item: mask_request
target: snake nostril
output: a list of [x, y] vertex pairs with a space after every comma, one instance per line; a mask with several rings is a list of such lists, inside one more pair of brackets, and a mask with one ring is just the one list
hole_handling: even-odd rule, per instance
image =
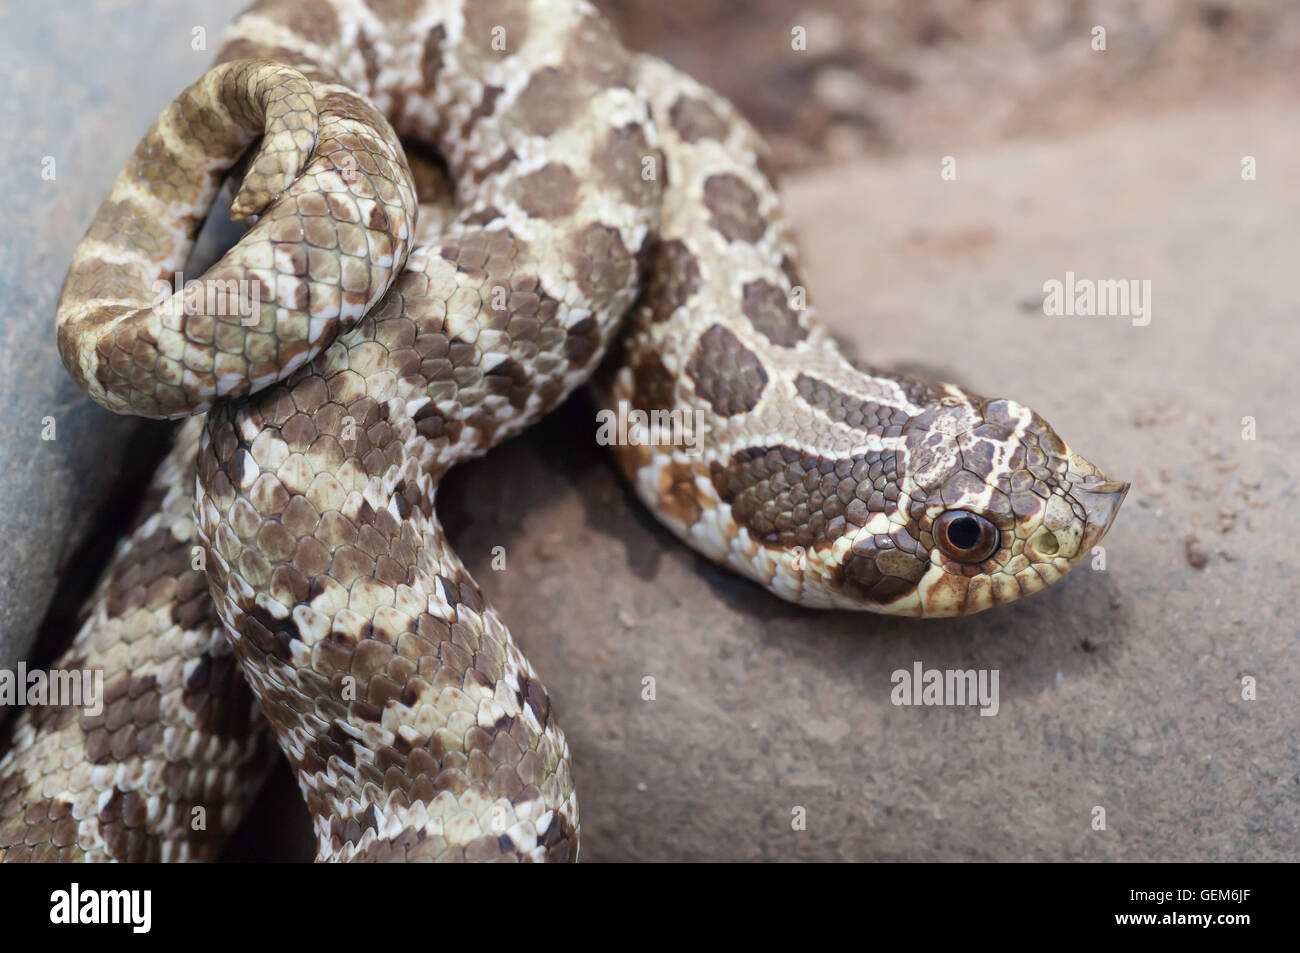
[[1054, 556], [1059, 552], [1060, 544], [1056, 535], [1045, 527], [1042, 527], [1031, 541], [1036, 552], [1045, 556]]

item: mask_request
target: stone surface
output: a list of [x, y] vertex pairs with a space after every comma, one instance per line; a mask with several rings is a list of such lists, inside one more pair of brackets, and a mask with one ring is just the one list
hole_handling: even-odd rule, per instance
[[0, 121], [8, 132], [0, 141], [0, 185], [4, 190], [5, 255], [0, 256], [0, 297], [6, 312], [0, 327], [0, 513], [5, 521], [4, 546], [0, 548], [0, 667], [11, 667], [30, 650], [40, 623], [54, 599], [59, 578], [97, 520], [119, 474], [138, 423], [103, 411], [85, 399], [63, 368], [55, 346], [53, 317], [67, 261], [120, 167], [165, 101], [200, 74], [212, 58], [211, 48], [195, 50], [193, 29], [204, 25], [213, 40], [229, 16], [232, 4], [203, 0], [182, 13], [156, 17], [118, 3], [9, 4], [0, 13], [0, 57], [5, 64], [4, 96], [0, 96]]
[[[1083, 568], [1039, 596], [970, 619], [928, 622], [799, 610], [692, 554], [642, 511], [593, 442], [593, 407], [580, 395], [533, 431], [452, 474], [438, 507], [459, 551], [544, 678], [573, 751], [583, 817], [583, 859], [1128, 860], [1300, 860], [1300, 660], [1292, 541], [1296, 534], [1300, 388], [1292, 279], [1300, 195], [1292, 90], [1244, 83], [1228, 94], [1189, 97], [1144, 114], [1140, 96], [1113, 117], [1102, 85], [1085, 131], [991, 142], [977, 111], [953, 113], [950, 141], [882, 158], [809, 168], [783, 188], [802, 241], [805, 278], [824, 316], [857, 354], [1030, 403], [1078, 450], [1133, 488], [1106, 542], [1106, 570]], [[72, 13], [9, 14], [3, 30], [20, 52], [16, 125], [41, 134], [5, 140], [4, 182], [18, 192], [6, 234], [31, 235], [0, 261], [0, 290], [14, 320], [0, 327], [4, 357], [1, 512], [34, 528], [7, 533], [2, 573], [34, 573], [0, 591], [0, 608], [48, 590], [71, 529], [60, 508], [113, 468], [107, 419], [64, 390], [49, 323], [65, 260], [120, 161], [162, 102], [206, 65], [211, 54], [188, 51], [191, 26], [207, 22], [210, 40], [236, 4], [211, 4], [211, 17], [61, 4]], [[1044, 317], [1042, 283], [1070, 272], [1083, 277], [1151, 279], [1153, 312], [1145, 328], [1122, 317]], [[914, 666], [998, 671], [1000, 711], [891, 705], [891, 673]], [[304, 857], [305, 814], [283, 771], [251, 816], [232, 857]], [[62, 414], [55, 448], [31, 436], [44, 412]], [[39, 180], [40, 156], [60, 155], [57, 184]], [[50, 500], [30, 504], [22, 486], [48, 482]], [[939, 179], [941, 156], [956, 156], [957, 181]], [[1242, 156], [1257, 157], [1259, 181], [1242, 181]], [[81, 441], [64, 440], [74, 414], [85, 414]], [[1188, 563], [1191, 535], [1206, 558], [1203, 569]], [[1243, 677], [1257, 679], [1257, 700], [1242, 700]], [[1242, 440], [1243, 417], [1254, 417], [1257, 440]], [[806, 809], [807, 830], [792, 830], [794, 809]], [[505, 547], [505, 571], [492, 569], [495, 546]], [[1106, 830], [1093, 830], [1095, 808], [1105, 808]]]

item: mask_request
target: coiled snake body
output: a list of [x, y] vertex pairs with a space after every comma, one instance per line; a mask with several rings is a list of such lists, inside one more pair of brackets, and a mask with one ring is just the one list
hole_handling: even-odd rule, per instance
[[[314, 821], [320, 860], [557, 859], [576, 857], [579, 821], [567, 746], [542, 683], [443, 537], [434, 491], [448, 468], [530, 425], [591, 375], [612, 343], [619, 351], [598, 392], [630, 429], [614, 449], [621, 469], [655, 515], [692, 546], [804, 605], [935, 616], [971, 613], [1034, 592], [1063, 575], [1105, 533], [1127, 486], [1106, 479], [1025, 406], [850, 365], [804, 302], [792, 237], [762, 163], [764, 144], [724, 100], [657, 60], [627, 55], [602, 19], [579, 0], [511, 0], [497, 4], [424, 0], [263, 0], [233, 23], [214, 68], [167, 108], [128, 162], [74, 257], [58, 311], [59, 348], [69, 369], [95, 400], [115, 411], [165, 418], [211, 411], [184, 424], [131, 534], [119, 546], [60, 668], [104, 670], [106, 694], [101, 714], [61, 706], [24, 711], [0, 770], [0, 853], [6, 860], [211, 859], [242, 814], [278, 745], [289, 758]], [[257, 221], [199, 284], [160, 297], [154, 286], [181, 269], [224, 176], [260, 135], [231, 212]], [[421, 210], [400, 137], [437, 148], [449, 167], [457, 203]]]

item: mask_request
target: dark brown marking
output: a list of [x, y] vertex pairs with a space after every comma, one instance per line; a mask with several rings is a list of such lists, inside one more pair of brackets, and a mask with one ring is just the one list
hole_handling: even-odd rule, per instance
[[424, 0], [365, 0], [365, 5], [372, 10], [379, 19], [387, 24], [398, 26], [406, 26], [415, 19], [424, 5]]
[[442, 49], [446, 36], [445, 26], [439, 24], [426, 35], [421, 56], [421, 74], [425, 89], [431, 90], [437, 86], [444, 62]]
[[901, 548], [895, 536], [866, 536], [857, 540], [841, 564], [833, 569], [832, 586], [856, 600], [878, 604], [890, 603], [912, 592], [924, 574], [928, 563], [928, 554], [908, 534], [901, 534], [903, 544], [913, 546], [910, 550]]
[[155, 675], [138, 677], [125, 676], [105, 685], [103, 692], [102, 710], [98, 715], [81, 714], [80, 726], [85, 736], [88, 760], [96, 764], [120, 763], [133, 757], [149, 755], [161, 740], [155, 732], [135, 729], [151, 727], [159, 720], [161, 696]]
[[805, 374], [800, 374], [796, 379], [796, 388], [801, 398], [811, 406], [823, 412], [831, 420], [857, 429], [883, 433], [886, 428], [906, 424], [909, 418], [906, 411], [865, 400], [843, 392], [823, 381]]
[[727, 138], [728, 127], [725, 121], [717, 115], [709, 104], [698, 98], [685, 95], [679, 97], [670, 109], [669, 116], [671, 124], [681, 138], [690, 143], [694, 143], [704, 139], [712, 139], [721, 142]]
[[812, 547], [826, 544], [865, 524], [872, 512], [892, 512], [897, 506], [882, 492], [889, 483], [898, 483], [897, 454], [893, 451], [874, 452], [840, 459], [827, 458], [792, 446], [752, 447], [736, 452], [725, 466], [716, 462], [711, 469], [712, 480], [721, 498], [731, 504], [734, 518], [756, 538], [767, 545]]
[[513, 233], [507, 228], [484, 228], [463, 232], [454, 243], [443, 244], [438, 250], [441, 257], [456, 264], [458, 271], [474, 275], [509, 274], [513, 267], [513, 261], [521, 247]]
[[661, 510], [671, 518], [689, 526], [699, 519], [702, 511], [699, 494], [695, 484], [696, 472], [692, 465], [673, 461], [663, 468], [660, 474], [658, 493], [658, 500]]
[[573, 366], [586, 366], [597, 353], [601, 346], [600, 329], [594, 318], [586, 317], [568, 329], [565, 341], [565, 356]]
[[[140, 282], [133, 269], [129, 269], [95, 258], [74, 261], [68, 271], [64, 281], [65, 292], [87, 299], [103, 298], [138, 299], [142, 290]], [[106, 319], [97, 308], [89, 317], [86, 326], [92, 326]]]
[[[464, 6], [464, 24], [462, 41], [466, 52], [488, 61], [494, 61], [516, 54], [527, 41], [529, 29], [531, 0], [499, 0], [493, 3], [469, 3]], [[504, 49], [494, 48], [494, 40], [499, 36], [504, 42]]]
[[803, 287], [803, 283], [796, 264], [794, 260], [788, 255], [783, 255], [780, 268], [788, 281], [790, 288]]
[[711, 225], [730, 241], [740, 240], [752, 243], [759, 241], [766, 232], [766, 224], [759, 212], [759, 200], [755, 192], [738, 177], [730, 173], [711, 175], [705, 182], [703, 193], [704, 202], [711, 214]]
[[509, 188], [509, 194], [529, 216], [545, 219], [556, 219], [572, 213], [576, 206], [579, 182], [572, 171], [565, 164], [552, 162], [516, 180]]
[[511, 108], [512, 115], [527, 130], [538, 136], [550, 136], [565, 126], [576, 112], [581, 101], [581, 92], [572, 73], [558, 67], [546, 67], [535, 72]]
[[498, 209], [493, 206], [489, 205], [483, 208], [464, 216], [463, 220], [466, 224], [475, 225], [488, 225], [500, 218], [502, 214]]
[[337, 41], [339, 30], [338, 20], [332, 5], [322, 0], [296, 0], [291, 5], [275, 0], [259, 0], [247, 12], [255, 12], [265, 18], [286, 28], [313, 43], [327, 47]]
[[653, 270], [645, 301], [652, 321], [661, 322], [668, 320], [677, 308], [683, 305], [699, 290], [701, 278], [698, 261], [681, 240], [673, 239], [659, 243], [656, 264]]
[[675, 379], [667, 369], [657, 353], [651, 351], [642, 355], [633, 366], [632, 370], [634, 382], [632, 401], [634, 407], [647, 412], [671, 409], [675, 403]]
[[647, 158], [653, 158], [656, 169], [662, 165], [662, 157], [658, 150], [651, 148], [641, 127], [637, 125], [629, 125], [610, 131], [602, 148], [592, 155], [592, 164], [597, 174], [629, 203], [638, 206], [645, 206], [655, 201], [658, 194], [658, 185], [654, 179], [643, 176], [644, 163]]
[[687, 376], [694, 382], [697, 395], [711, 406], [720, 416], [729, 416], [750, 411], [757, 405], [768, 382], [768, 376], [757, 356], [747, 349], [735, 335], [721, 325], [713, 324], [701, 337], [685, 369]]
[[508, 149], [485, 166], [475, 167], [472, 171], [472, 178], [477, 183], [481, 183], [489, 178], [500, 174], [510, 168], [518, 157], [512, 149]]
[[216, 656], [209, 649], [200, 656], [199, 663], [186, 681], [182, 695], [183, 704], [195, 713], [200, 728], [219, 737], [242, 739], [249, 737], [252, 731], [256, 701], [247, 683], [239, 672], [235, 657], [231, 654]]
[[[34, 733], [39, 734], [58, 731], [75, 721], [82, 711], [82, 707], [70, 704], [48, 705], [34, 706], [26, 709], [26, 716], [30, 718]], [[85, 667], [86, 661], [85, 657], [79, 657], [60, 662], [59, 666], [63, 671], [78, 672]], [[0, 806], [6, 799], [0, 795]]]
[[135, 791], [123, 792], [114, 788], [109, 799], [100, 810], [98, 816], [107, 851], [116, 861], [135, 863], [160, 861], [162, 854], [162, 837], [146, 828], [147, 808], [145, 800]]
[[294, 640], [302, 640], [296, 623], [290, 615], [280, 620], [273, 616], [259, 604], [245, 608], [245, 613], [240, 619], [239, 628], [248, 641], [249, 645], [261, 653], [286, 662], [291, 658], [290, 642]]
[[772, 343], [782, 347], [792, 347], [807, 337], [807, 330], [800, 324], [798, 312], [791, 306], [785, 292], [762, 278], [745, 284], [743, 291], [743, 310], [757, 331], [767, 337]]
[[36, 861], [83, 861], [84, 854], [77, 845], [78, 821], [72, 815], [73, 805], [65, 800], [45, 799], [24, 803], [21, 792], [28, 786], [17, 774], [0, 777], [0, 807], [8, 808], [14, 812], [0, 816], [0, 851], [6, 851], [5, 860], [9, 862]]
[[577, 831], [565, 816], [557, 811], [552, 816], [551, 822], [546, 830], [539, 835], [539, 844], [546, 849], [548, 862], [565, 862], [576, 860], [576, 847]]
[[[878, 377], [886, 377], [898, 383], [906, 399], [911, 403], [923, 406], [940, 399], [944, 392], [928, 382], [905, 375], [886, 372], [866, 362], [856, 359], [850, 359], [850, 364], [856, 369], [869, 376]], [[974, 400], [979, 401], [983, 399], [972, 395]]]
[[547, 725], [550, 708], [549, 696], [544, 687], [539, 681], [526, 675], [517, 694], [518, 702], [521, 707], [526, 706], [531, 707], [538, 721], [543, 727]]
[[[378, 52], [364, 29], [359, 29], [356, 35], [356, 44], [363, 61], [367, 84], [373, 88], [379, 74], [380, 66]], [[426, 78], [426, 87], [429, 82]]]
[[637, 259], [625, 246], [617, 229], [596, 223], [591, 223], [576, 233], [571, 242], [570, 249], [574, 270], [574, 278], [583, 294], [592, 302], [606, 304], [619, 293], [633, 287], [637, 279]]
[[620, 37], [606, 17], [589, 7], [582, 11], [578, 24], [571, 32], [561, 62], [574, 64], [584, 98], [589, 98], [606, 89], [630, 86], [632, 78], [630, 58]]
[[503, 87], [492, 85], [485, 85], [480, 101], [471, 112], [466, 123], [465, 132], [477, 121], [493, 113], [497, 100], [504, 91]]

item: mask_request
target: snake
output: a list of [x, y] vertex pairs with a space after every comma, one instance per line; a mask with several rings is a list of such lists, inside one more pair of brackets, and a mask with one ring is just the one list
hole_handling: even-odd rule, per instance
[[[56, 313], [57, 343], [66, 368], [93, 400], [113, 412], [184, 421], [55, 668], [103, 672], [100, 710], [63, 702], [24, 709], [0, 766], [0, 858], [9, 861], [178, 861], [215, 859], [277, 757], [287, 757], [312, 819], [318, 861], [576, 860], [581, 824], [569, 748], [544, 684], [447, 541], [434, 501], [445, 472], [521, 431], [589, 383], [614, 460], [640, 502], [690, 547], [799, 605], [935, 618], [975, 613], [1041, 591], [1087, 557], [1110, 526], [1129, 485], [1104, 476], [1027, 406], [849, 361], [808, 301], [762, 139], [725, 99], [659, 59], [626, 51], [611, 26], [584, 0], [261, 0], [231, 23], [213, 67], [165, 108], [120, 172], [72, 259]], [[248, 231], [196, 282], [176, 280], [223, 184]], [[436, 156], [444, 194], [418, 186], [417, 146]]]

